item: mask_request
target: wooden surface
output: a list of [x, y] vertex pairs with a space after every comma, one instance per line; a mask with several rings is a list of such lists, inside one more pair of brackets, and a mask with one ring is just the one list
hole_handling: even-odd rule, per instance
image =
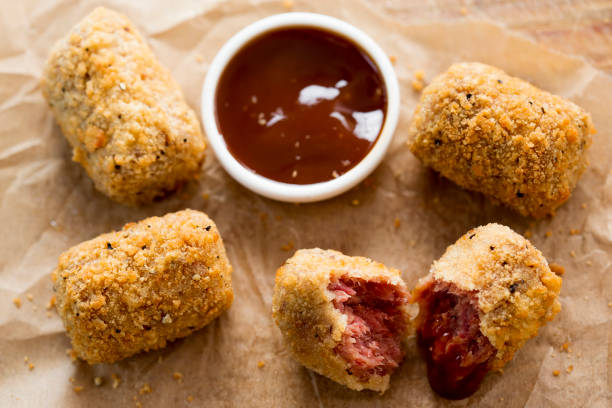
[[612, 0], [476, 0], [468, 1], [446, 0], [391, 0], [373, 1], [377, 7], [411, 22], [422, 21], [464, 19], [486, 19], [495, 21], [523, 34], [552, 49], [586, 58], [590, 63], [607, 73], [612, 75]]

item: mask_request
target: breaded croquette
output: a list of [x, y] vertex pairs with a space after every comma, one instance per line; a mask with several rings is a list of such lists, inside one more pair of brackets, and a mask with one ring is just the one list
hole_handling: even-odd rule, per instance
[[160, 217], [153, 217], [125, 225], [122, 230], [101, 235], [71, 248], [60, 256], [58, 266], [52, 275], [57, 299], [56, 305], [77, 355], [91, 364], [113, 362], [140, 352], [164, 347], [168, 341], [186, 336], [206, 325], [231, 306], [233, 295], [231, 281], [232, 268], [227, 258], [222, 239], [213, 221], [200, 211], [185, 210]]
[[527, 340], [537, 335], [538, 329], [553, 318], [560, 310], [558, 299], [562, 281], [549, 267], [545, 258], [530, 242], [507, 227], [497, 224], [489, 224], [471, 230], [448, 248], [442, 257], [433, 264], [428, 275], [420, 281], [414, 293], [414, 300], [419, 303], [420, 309], [416, 322], [419, 345], [426, 359], [430, 384], [435, 391], [446, 398], [457, 399], [464, 398], [476, 391], [486, 373], [491, 370], [500, 370]]
[[398, 270], [388, 268], [381, 264], [362, 257], [350, 257], [333, 250], [310, 249], [297, 251], [277, 272], [273, 301], [273, 317], [294, 357], [306, 367], [354, 390], [368, 389], [383, 392], [388, 389], [390, 376], [404, 358], [402, 341], [409, 328], [409, 317], [406, 307], [408, 300], [408, 292]]
[[168, 70], [161, 65], [134, 26], [125, 16], [104, 8], [97, 8], [75, 27], [53, 47], [44, 71], [41, 85], [43, 94], [47, 100], [63, 133], [73, 147], [73, 159], [84, 167], [98, 190], [117, 202], [133, 205], [146, 204], [171, 192], [187, 181], [197, 176], [204, 158], [205, 143], [196, 115], [187, 105], [178, 84], [173, 80]]
[[409, 130], [409, 145], [411, 150], [423, 163], [464, 188], [485, 194], [495, 202], [499, 202], [513, 209], [522, 215], [540, 218], [554, 213], [556, 208], [567, 200], [587, 166], [587, 150], [591, 143], [591, 134], [595, 132], [589, 114], [571, 102], [537, 88], [496, 68], [481, 63], [462, 63], [452, 65], [447, 71], [439, 76], [423, 91]]

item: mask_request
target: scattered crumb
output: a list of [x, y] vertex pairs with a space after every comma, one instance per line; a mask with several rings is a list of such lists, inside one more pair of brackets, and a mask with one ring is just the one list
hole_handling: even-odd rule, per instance
[[286, 251], [286, 252], [290, 251], [294, 248], [294, 244], [293, 241], [290, 241], [286, 244], [281, 246], [281, 250]]
[[568, 372], [566, 373], [570, 373], [572, 372], [574, 368], [573, 365], [569, 365], [566, 370]]
[[69, 377], [69, 381], [70, 383], [74, 383], [75, 381], [76, 380], [72, 377]]
[[47, 305], [46, 304], [46, 309], [48, 309], [48, 310], [54, 307], [56, 303], [56, 297], [54, 294], [50, 299]]
[[112, 374], [111, 376], [113, 380], [112, 387], [114, 389], [118, 388], [121, 382], [121, 378], [117, 375], [116, 374]]
[[553, 370], [552, 372], [553, 376], [558, 376], [560, 375], [560, 371], [558, 370]]
[[173, 373], [173, 378], [178, 381], [182, 381], [183, 377], [183, 374], [177, 371]]
[[574, 258], [576, 255], [574, 250], [571, 250], [570, 252], [570, 256]]
[[582, 209], [587, 209], [587, 203], [582, 203], [581, 206]]
[[530, 238], [531, 238], [533, 234], [532, 233], [530, 230], [526, 230], [524, 234], [525, 238], [529, 239]]
[[57, 223], [56, 221], [52, 219], [49, 223], [52, 228], [56, 228], [57, 227]]
[[20, 298], [16, 297], [12, 299], [12, 301], [16, 308], [20, 308], [21, 306], [21, 302]]
[[195, 57], [196, 61], [198, 62], [202, 62], [203, 60], [203, 59], [202, 55], [198, 54]]
[[263, 368], [265, 366], [265, 362], [260, 360], [257, 364], [258, 369], [259, 368]]
[[566, 342], [561, 346], [560, 351], [564, 351], [570, 353], [571, 351], [572, 350], [568, 347], [570, 346], [569, 342]]
[[416, 245], [416, 240], [410, 240], [409, 243], [410, 246], [413, 247]]
[[552, 231], [546, 231], [545, 234], [546, 237], [551, 237], [552, 235]]
[[564, 267], [560, 265], [555, 263], [550, 263], [549, 266], [551, 270], [551, 271], [560, 276], [563, 276], [565, 272], [565, 268]]
[[411, 84], [414, 91], [419, 92], [424, 88], [424, 84], [420, 81], [416, 80], [413, 80]]
[[29, 292], [26, 296], [26, 297], [28, 300], [28, 301], [32, 302], [33, 300], [33, 295], [30, 293]]
[[283, 0], [282, 3], [282, 5], [284, 8], [289, 10], [293, 8], [294, 5], [293, 0]]
[[570, 235], [576, 235], [580, 234], [581, 231], [578, 229], [570, 229]]
[[98, 387], [102, 385], [103, 383], [103, 378], [101, 377], [95, 377], [93, 381], [94, 381], [94, 385]]
[[148, 383], [145, 383], [139, 390], [139, 394], [142, 395], [146, 393], [151, 393], [152, 391], [152, 389]]
[[592, 261], [588, 260], [586, 261], [586, 265], [590, 267], [591, 265], [592, 267]]
[[28, 368], [31, 372], [35, 367], [35, 365], [33, 363], [29, 363], [28, 366]]
[[612, 302], [609, 302], [608, 305], [608, 307], [612, 308]]
[[204, 200], [208, 200], [210, 196], [208, 193], [202, 193], [201, 196]]
[[51, 318], [52, 316], [52, 315], [50, 311], [48, 311], [46, 312], [47, 318]]
[[395, 218], [394, 221], [394, 226], [396, 229], [400, 227], [401, 222], [399, 218]]
[[73, 388], [74, 392], [77, 393], [81, 392], [83, 390], [83, 386], [76, 386], [74, 387]]
[[360, 202], [358, 199], [353, 199], [355, 200], [352, 200], [351, 204], [354, 206], [359, 206]]
[[335, 170], [333, 171], [332, 172], [332, 177], [335, 178], [339, 177], [339, 173]]
[[418, 70], [414, 72], [414, 76], [415, 80], [419, 81], [423, 81], [424, 79], [424, 71], [422, 70]]
[[460, 10], [460, 14], [463, 16], [467, 16], [468, 12], [467, 8], [466, 7], [462, 7]]
[[397, 57], [393, 55], [389, 56], [390, 61], [392, 65], [395, 65], [397, 61]]
[[27, 356], [28, 355], [24, 356], [24, 362], [28, 362], [29, 361], [29, 357]]
[[38, 310], [38, 306], [34, 305], [33, 305], [32, 309], [34, 310], [32, 311], [37, 311]]
[[187, 401], [188, 402], [192, 402], [194, 399], [194, 397], [190, 395], [189, 396], [188, 395], [186, 399]]

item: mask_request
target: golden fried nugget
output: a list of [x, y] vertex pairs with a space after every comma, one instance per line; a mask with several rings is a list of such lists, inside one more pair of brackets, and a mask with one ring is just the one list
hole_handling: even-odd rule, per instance
[[402, 341], [408, 331], [409, 317], [406, 307], [408, 300], [408, 292], [398, 270], [388, 268], [367, 258], [346, 256], [337, 251], [316, 249], [298, 250], [277, 272], [273, 300], [273, 317], [294, 357], [306, 367], [354, 390], [368, 389], [383, 392], [388, 389], [390, 376], [404, 358]]
[[427, 361], [429, 381], [433, 389], [444, 397], [454, 399], [464, 398], [476, 391], [486, 373], [491, 370], [500, 370], [527, 340], [537, 335], [538, 329], [553, 318], [560, 310], [558, 299], [562, 281], [549, 267], [545, 258], [530, 242], [507, 227], [497, 224], [489, 224], [471, 230], [448, 248], [443, 256], [432, 265], [429, 275], [420, 280], [414, 292], [414, 300], [419, 302], [420, 310], [416, 322], [419, 345]]
[[136, 205], [145, 204], [163, 196], [198, 175], [204, 158], [205, 143], [196, 115], [187, 105], [178, 84], [173, 80], [168, 70], [159, 63], [134, 26], [125, 16], [104, 8], [97, 8], [53, 47], [44, 71], [41, 85], [43, 94], [48, 102], [63, 133], [73, 147], [73, 159], [82, 165], [94, 182], [96, 188], [114, 200], [125, 204]]
[[192, 210], [186, 210], [159, 217], [151, 217], [136, 223], [126, 224], [122, 230], [101, 235], [71, 248], [60, 256], [58, 266], [52, 276], [57, 299], [56, 305], [77, 355], [91, 364], [103, 362], [110, 363], [140, 352], [164, 347], [168, 341], [186, 336], [206, 325], [231, 306], [233, 295], [231, 281], [232, 268], [227, 258], [223, 242], [214, 222], [203, 213]]
[[589, 114], [571, 102], [539, 89], [520, 79], [511, 77], [499, 69], [479, 63], [462, 63], [452, 65], [447, 71], [439, 76], [423, 91], [409, 129], [409, 145], [411, 150], [423, 163], [464, 188], [485, 194], [495, 202], [500, 202], [525, 216], [540, 218], [554, 213], [555, 209], [569, 198], [579, 178], [587, 167], [587, 150], [591, 143], [591, 134], [596, 133]]

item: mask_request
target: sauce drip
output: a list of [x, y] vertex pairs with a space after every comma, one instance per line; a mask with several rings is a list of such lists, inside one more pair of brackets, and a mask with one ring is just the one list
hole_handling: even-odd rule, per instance
[[291, 28], [266, 33], [247, 44], [234, 56], [221, 76], [216, 93], [216, 111], [218, 126], [232, 155], [245, 166], [264, 177], [291, 184], [309, 184], [330, 180], [348, 171], [364, 158], [376, 141], [384, 122], [387, 98], [379, 70], [367, 54], [347, 39], [325, 31], [307, 28]]
[[434, 281], [416, 289], [415, 299], [419, 304], [419, 314], [416, 320], [419, 346], [426, 360], [428, 379], [433, 390], [441, 396], [448, 399], [462, 399], [468, 397], [477, 391], [495, 356], [496, 350], [480, 330], [480, 318], [478, 312], [478, 302], [475, 293], [459, 289], [453, 282]]

